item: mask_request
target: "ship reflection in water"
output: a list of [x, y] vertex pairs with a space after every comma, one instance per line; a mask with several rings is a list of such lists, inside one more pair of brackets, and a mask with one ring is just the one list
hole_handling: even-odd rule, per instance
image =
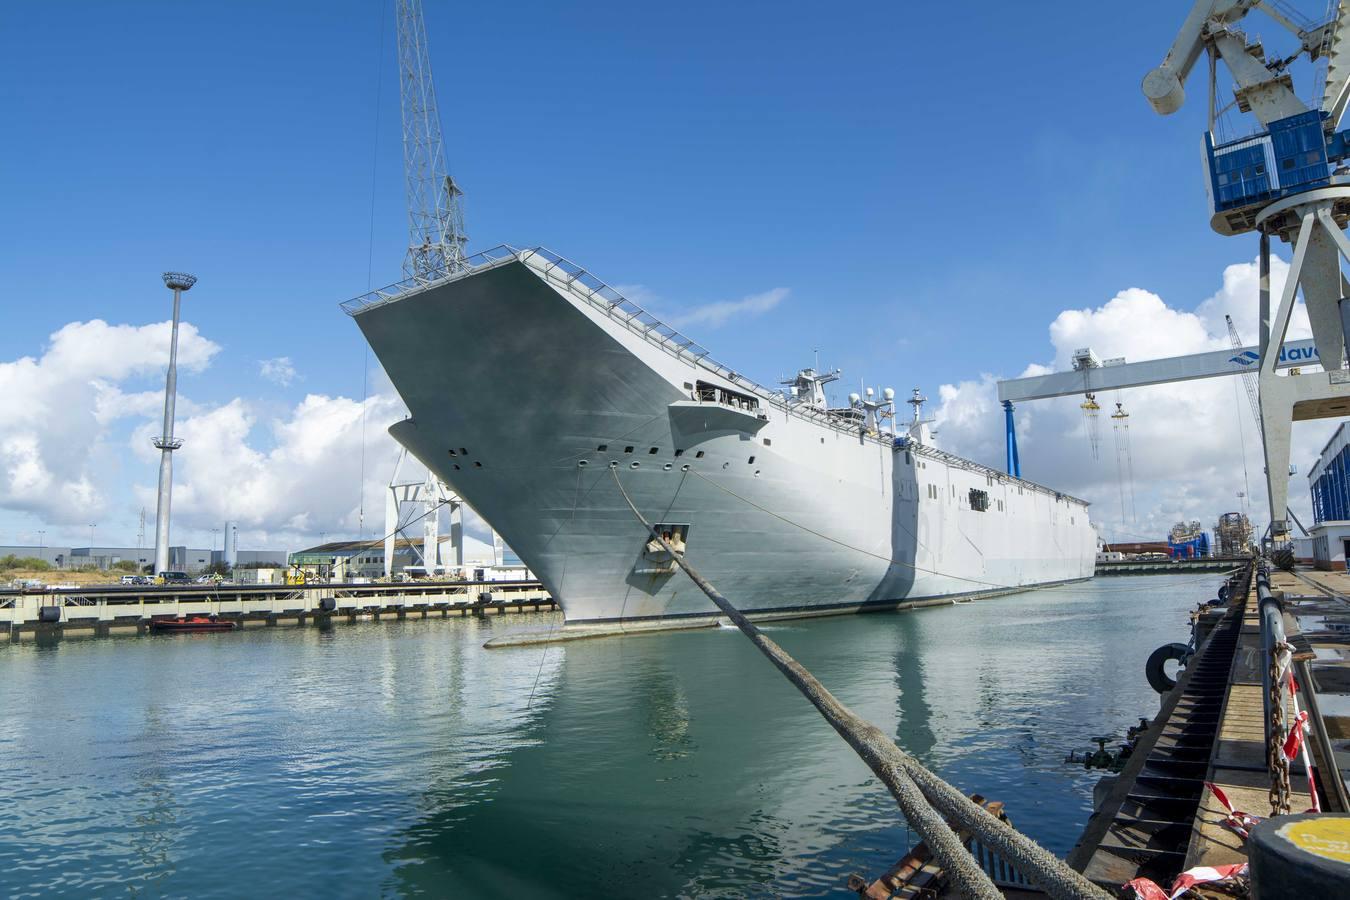
[[[911, 839], [890, 798], [816, 713], [736, 631], [727, 629], [581, 641], [558, 646], [484, 651], [482, 641], [531, 617], [501, 620], [411, 621], [329, 629], [272, 629], [214, 637], [76, 640], [0, 650], [0, 749], [14, 768], [0, 786], [0, 871], [6, 894], [134, 892], [156, 895], [276, 895], [616, 896], [839, 895], [849, 872], [879, 873], [902, 854]], [[1087, 817], [1094, 775], [1062, 762], [1065, 753], [1158, 708], [1141, 668], [1152, 648], [1184, 636], [1186, 609], [1209, 596], [1212, 578], [1122, 578], [937, 609], [767, 626], [771, 634], [842, 698], [955, 784], [1003, 801], [1017, 825], [1058, 852], [1066, 852]]]

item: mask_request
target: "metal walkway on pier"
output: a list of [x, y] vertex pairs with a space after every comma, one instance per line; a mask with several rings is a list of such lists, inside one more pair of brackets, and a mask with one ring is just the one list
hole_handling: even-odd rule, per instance
[[1228, 680], [1243, 623], [1241, 608], [1235, 605], [1223, 611], [1199, 647], [1196, 660], [1186, 669], [1106, 798], [1092, 816], [1068, 861], [1093, 881], [1113, 887], [1140, 876], [1164, 883], [1184, 869], [1194, 821], [1201, 804], [1205, 778], [1218, 735], [1227, 696]]

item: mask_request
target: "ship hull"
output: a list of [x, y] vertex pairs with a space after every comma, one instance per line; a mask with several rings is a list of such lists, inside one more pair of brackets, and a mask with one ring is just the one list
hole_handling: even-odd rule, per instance
[[985, 595], [1092, 577], [1095, 540], [1083, 502], [925, 447], [897, 447], [890, 437], [800, 413], [748, 388], [744, 380], [677, 348], [560, 279], [528, 254], [358, 312], [356, 319], [412, 414], [390, 432], [496, 529], [559, 602], [569, 624], [686, 621], [716, 614], [707, 598], [661, 554], [654, 554], [628, 500], [659, 528], [684, 536], [687, 558], [737, 606], [748, 613], [798, 614], [886, 607], [928, 598]]

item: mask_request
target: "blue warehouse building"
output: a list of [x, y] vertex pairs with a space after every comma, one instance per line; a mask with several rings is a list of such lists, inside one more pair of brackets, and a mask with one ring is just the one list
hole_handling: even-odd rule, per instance
[[1309, 474], [1314, 523], [1309, 532], [1312, 539], [1314, 563], [1319, 569], [1346, 569], [1347, 550], [1350, 545], [1350, 434], [1347, 430], [1347, 423], [1342, 423], [1324, 448]]

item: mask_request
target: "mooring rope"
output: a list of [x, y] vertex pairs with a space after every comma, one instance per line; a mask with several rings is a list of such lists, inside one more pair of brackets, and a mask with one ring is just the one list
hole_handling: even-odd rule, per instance
[[765, 635], [687, 562], [637, 509], [614, 468], [610, 469], [616, 485], [634, 516], [685, 573], [736, 626], [814, 706], [887, 787], [911, 825], [918, 831], [961, 893], [968, 898], [999, 898], [1003, 896], [956, 836], [953, 827], [965, 828], [1055, 900], [1105, 900], [1110, 896], [1026, 836], [1008, 826], [904, 752], [885, 733], [840, 702], [803, 666]]

